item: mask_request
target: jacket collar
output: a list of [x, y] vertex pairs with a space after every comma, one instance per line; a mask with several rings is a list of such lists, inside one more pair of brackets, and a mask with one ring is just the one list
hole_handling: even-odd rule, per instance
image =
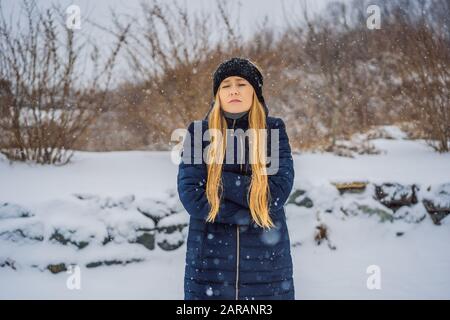
[[241, 128], [248, 127], [248, 124], [249, 112], [248, 112], [241, 117], [237, 119], [234, 119], [226, 117], [222, 110], [222, 115], [223, 115], [227, 123], [228, 128], [233, 128], [233, 122], [234, 124], [234, 128]]

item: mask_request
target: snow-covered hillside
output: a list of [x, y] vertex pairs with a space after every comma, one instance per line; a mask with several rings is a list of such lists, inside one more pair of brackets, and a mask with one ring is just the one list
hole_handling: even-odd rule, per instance
[[[183, 299], [183, 286], [185, 243], [189, 218], [179, 201], [176, 192], [177, 165], [173, 163], [169, 152], [140, 152], [76, 153], [70, 165], [59, 167], [10, 163], [4, 158], [0, 158], [0, 298], [68, 298]], [[450, 298], [450, 219], [446, 214], [450, 206], [450, 154], [437, 154], [421, 140], [408, 140], [396, 127], [386, 127], [384, 137], [370, 140], [374, 154], [355, 154], [351, 157], [340, 157], [330, 153], [303, 153], [294, 155], [296, 179], [294, 189], [286, 208], [292, 246], [297, 299], [335, 298], [402, 298]], [[378, 272], [381, 288], [371, 290], [366, 286], [374, 267]], [[74, 265], [79, 267], [81, 289], [72, 289], [68, 284], [74, 274]]]

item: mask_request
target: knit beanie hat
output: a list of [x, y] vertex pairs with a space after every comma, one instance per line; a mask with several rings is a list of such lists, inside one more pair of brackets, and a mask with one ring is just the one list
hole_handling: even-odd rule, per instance
[[268, 115], [268, 109], [263, 96], [262, 91], [263, 81], [263, 77], [261, 73], [255, 65], [248, 59], [240, 57], [235, 57], [225, 61], [220, 64], [216, 70], [213, 75], [213, 99], [210, 108], [205, 117], [207, 119], [214, 105], [214, 99], [216, 95], [220, 85], [222, 81], [228, 77], [233, 76], [238, 76], [243, 78], [247, 80], [253, 87], [255, 91], [256, 95], [263, 106], [265, 110], [266, 116]]

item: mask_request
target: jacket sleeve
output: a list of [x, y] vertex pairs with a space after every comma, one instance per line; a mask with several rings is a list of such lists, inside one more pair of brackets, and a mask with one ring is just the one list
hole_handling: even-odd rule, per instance
[[[279, 141], [272, 141], [271, 143], [275, 149], [278, 149], [279, 161], [279, 167], [276, 174], [268, 175], [268, 180], [270, 192], [270, 197], [269, 210], [272, 215], [281, 212], [280, 210], [286, 202], [292, 190], [295, 175], [291, 150], [285, 124], [281, 118], [278, 118], [274, 125], [274, 129], [279, 129]], [[247, 196], [251, 180], [251, 176], [244, 175], [232, 172], [223, 172], [224, 185], [226, 184], [230, 187], [224, 188], [224, 198], [247, 208], [249, 207]]]
[[[177, 188], [180, 199], [184, 207], [190, 216], [197, 219], [206, 220], [208, 216], [210, 209], [206, 194], [207, 170], [207, 166], [203, 159], [203, 146], [202, 140], [203, 134], [202, 129], [200, 140], [196, 142], [194, 136], [194, 121], [188, 127], [188, 134], [184, 140], [183, 149], [177, 177]], [[215, 222], [220, 223], [236, 224], [245, 225], [250, 223], [250, 214], [248, 209], [237, 203], [221, 199], [219, 210]], [[196, 155], [194, 151], [194, 146], [201, 148], [200, 154]], [[190, 148], [190, 154], [185, 155], [187, 148]], [[199, 155], [202, 159], [198, 159]], [[194, 162], [195, 159], [199, 163]], [[225, 189], [225, 183], [223, 183]]]

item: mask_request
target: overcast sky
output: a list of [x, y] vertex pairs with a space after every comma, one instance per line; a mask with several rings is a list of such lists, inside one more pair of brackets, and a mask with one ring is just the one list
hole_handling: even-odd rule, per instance
[[[251, 31], [255, 22], [262, 21], [266, 14], [275, 28], [282, 28], [285, 24], [285, 17], [283, 13], [283, 6], [287, 14], [292, 16], [301, 12], [301, 3], [305, 2], [308, 8], [312, 13], [321, 11], [331, 0], [225, 0], [230, 7], [232, 16], [239, 14], [243, 35], [247, 36]], [[81, 9], [81, 17], [87, 16], [95, 21], [108, 25], [111, 18], [109, 8], [113, 8], [118, 13], [139, 14], [141, 0], [79, 0], [72, 1], [66, 0], [35, 0], [39, 8], [43, 9], [50, 6], [53, 3], [58, 3], [64, 8], [72, 4], [78, 5]], [[207, 12], [213, 12], [217, 0], [177, 0], [182, 4], [188, 4], [188, 10], [191, 12], [204, 10]], [[17, 11], [21, 1], [15, 0], [0, 0], [7, 15], [8, 16]], [[170, 1], [165, 0], [161, 3], [169, 2]], [[349, 0], [342, 0], [348, 3]]]

